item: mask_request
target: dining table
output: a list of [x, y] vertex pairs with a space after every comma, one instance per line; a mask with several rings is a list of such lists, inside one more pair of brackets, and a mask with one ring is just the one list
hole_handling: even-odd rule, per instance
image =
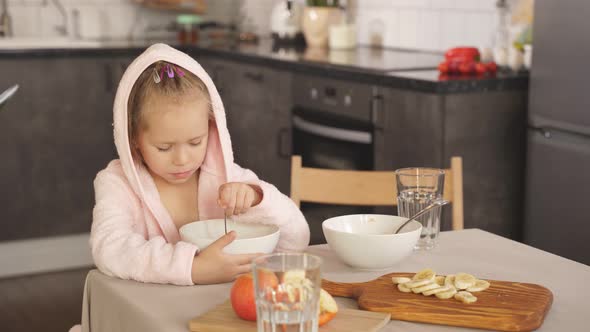
[[[535, 283], [547, 287], [553, 294], [553, 302], [542, 326], [536, 331], [590, 331], [590, 285], [590, 267], [585, 265], [479, 229], [465, 229], [461, 230], [441, 232], [436, 247], [430, 250], [414, 251], [402, 261], [388, 269], [377, 271], [358, 270], [343, 263], [330, 248], [328, 244], [313, 245], [306, 248], [307, 253], [320, 256], [323, 260], [321, 270], [322, 278], [339, 282], [365, 282], [391, 272], [415, 272], [429, 267], [439, 274], [453, 274], [459, 272], [468, 272], [482, 279]], [[232, 283], [186, 286], [144, 283], [107, 276], [98, 270], [91, 270], [87, 276], [84, 292], [82, 314], [82, 331], [87, 332], [121, 332], [125, 331], [160, 332], [189, 332], [189, 321], [203, 314], [228, 300]], [[396, 320], [391, 319], [380, 331], [385, 332], [401, 331], [405, 332], [440, 331], [478, 331], [473, 329]], [[336, 302], [343, 308], [357, 308], [356, 300], [337, 297]]]

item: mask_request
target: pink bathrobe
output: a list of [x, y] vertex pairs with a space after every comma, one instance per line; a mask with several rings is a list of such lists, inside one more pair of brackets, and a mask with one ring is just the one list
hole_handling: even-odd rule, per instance
[[[120, 159], [114, 160], [103, 170], [98, 173], [94, 182], [96, 203], [94, 207], [90, 243], [95, 264], [105, 274], [125, 279], [131, 279], [144, 282], [192, 285], [191, 272], [194, 257], [200, 250], [194, 245], [180, 240], [179, 233], [168, 212], [160, 200], [158, 191], [151, 176], [142, 164], [132, 159], [128, 138], [127, 107], [129, 95], [134, 83], [142, 72], [152, 63], [161, 60], [176, 64], [197, 75], [206, 85], [210, 95], [216, 123], [211, 122], [206, 156], [202, 166], [198, 186], [198, 207], [200, 220], [223, 218], [223, 211], [217, 204], [219, 186], [227, 182], [242, 182], [259, 185], [263, 192], [262, 202], [239, 217], [240, 222], [251, 223], [276, 224], [281, 230], [277, 251], [300, 251], [305, 249], [309, 242], [309, 228], [303, 216], [295, 204], [272, 185], [258, 179], [252, 171], [242, 168], [234, 163], [230, 136], [227, 129], [224, 107], [219, 94], [210, 77], [196, 61], [189, 56], [164, 44], [157, 44], [150, 47], [128, 67], [119, 85], [114, 104], [114, 133], [115, 143]], [[264, 110], [260, 110], [260, 116], [264, 116]]]

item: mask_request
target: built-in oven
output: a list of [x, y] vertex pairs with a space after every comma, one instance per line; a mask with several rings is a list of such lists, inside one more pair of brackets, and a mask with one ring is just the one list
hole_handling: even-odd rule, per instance
[[[295, 105], [292, 113], [293, 129], [293, 153], [302, 156], [303, 166], [332, 169], [353, 170], [375, 170], [374, 140], [376, 126], [375, 118], [380, 111], [380, 97], [375, 89], [370, 85], [306, 75], [296, 75], [293, 86]], [[311, 244], [324, 243], [325, 239], [320, 225], [325, 219], [343, 214], [372, 213], [376, 210], [372, 207], [331, 205], [302, 202], [301, 208], [311, 228]]]

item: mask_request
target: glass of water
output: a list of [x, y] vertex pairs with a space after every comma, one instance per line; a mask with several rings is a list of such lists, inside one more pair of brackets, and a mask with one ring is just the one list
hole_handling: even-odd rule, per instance
[[[424, 208], [431, 204], [434, 200], [441, 199], [443, 195], [444, 177], [445, 172], [441, 169], [429, 168], [403, 168], [395, 171], [397, 184], [398, 196], [398, 215], [404, 217], [409, 218]], [[422, 231], [415, 249], [430, 249], [435, 248], [440, 229], [441, 206], [435, 208], [415, 219], [422, 224]]]
[[319, 297], [321, 286], [321, 279], [320, 272], [321, 258], [316, 256], [303, 253], [278, 253], [263, 256], [256, 258], [252, 265], [254, 280], [258, 332], [273, 332], [277, 331], [286, 332], [318, 332]]

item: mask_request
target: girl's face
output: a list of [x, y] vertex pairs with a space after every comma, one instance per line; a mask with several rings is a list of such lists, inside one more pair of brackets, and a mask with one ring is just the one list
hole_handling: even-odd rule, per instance
[[180, 184], [189, 180], [201, 166], [205, 156], [208, 139], [209, 127], [209, 111], [208, 102], [195, 93], [178, 98], [160, 96], [156, 95], [148, 96], [142, 110], [143, 115], [138, 134], [136, 145], [152, 176], [163, 180], [170, 184]]

